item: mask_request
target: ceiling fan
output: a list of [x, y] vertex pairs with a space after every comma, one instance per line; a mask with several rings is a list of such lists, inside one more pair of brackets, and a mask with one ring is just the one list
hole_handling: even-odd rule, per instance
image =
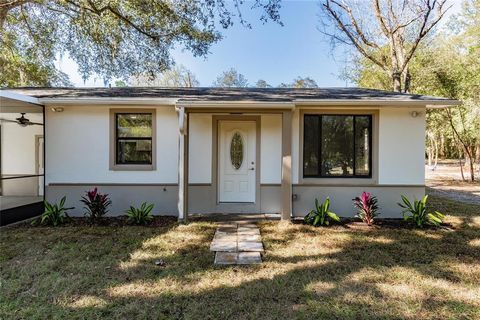
[[17, 120], [4, 119], [0, 119], [2, 121], [11, 122], [19, 124], [21, 126], [25, 127], [31, 125], [44, 125], [41, 123], [32, 122], [27, 118], [25, 116], [26, 113], [21, 113], [21, 117], [17, 118], [15, 119]]

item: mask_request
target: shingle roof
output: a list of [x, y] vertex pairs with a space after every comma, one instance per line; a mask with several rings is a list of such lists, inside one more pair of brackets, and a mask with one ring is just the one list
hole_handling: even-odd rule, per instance
[[58, 99], [105, 98], [155, 98], [176, 99], [180, 101], [204, 102], [235, 101], [282, 102], [330, 100], [336, 100], [387, 101], [396, 102], [394, 101], [433, 102], [451, 104], [453, 100], [443, 98], [408, 94], [379, 90], [348, 87], [350, 88], [213, 88], [207, 87], [185, 88], [145, 87], [86, 88], [35, 88], [9, 88], [1, 89], [39, 98]]

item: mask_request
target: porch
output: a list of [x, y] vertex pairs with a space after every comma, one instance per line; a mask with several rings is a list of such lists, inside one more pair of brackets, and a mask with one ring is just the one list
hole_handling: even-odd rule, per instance
[[0, 200], [0, 226], [29, 218], [40, 214], [43, 210], [44, 192], [44, 107], [34, 98], [3, 91], [0, 94]]
[[248, 104], [235, 102], [218, 104], [212, 103], [206, 105], [194, 102], [177, 104], [176, 108], [179, 122], [178, 197], [178, 220], [198, 219], [231, 220], [243, 219], [258, 220], [274, 218], [289, 220], [292, 215], [292, 126], [294, 103], [252, 103]]

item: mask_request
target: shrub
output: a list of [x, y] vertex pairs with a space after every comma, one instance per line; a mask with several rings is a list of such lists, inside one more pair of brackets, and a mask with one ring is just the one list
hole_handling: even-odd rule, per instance
[[108, 212], [108, 208], [111, 204], [111, 200], [108, 198], [108, 194], [102, 194], [98, 192], [97, 188], [86, 192], [86, 196], [83, 196], [81, 202], [86, 205], [85, 209], [86, 209], [85, 215], [93, 221], [95, 221], [104, 216]]
[[50, 225], [57, 226], [66, 222], [69, 218], [67, 211], [75, 208], [73, 207], [65, 208], [64, 206], [66, 199], [66, 195], [60, 200], [59, 204], [56, 203], [52, 204], [46, 201], [44, 201], [45, 210], [39, 219], [33, 220], [32, 223], [34, 225], [38, 223], [45, 225]]
[[132, 206], [126, 211], [127, 217], [128, 215], [128, 220], [136, 224], [145, 224], [153, 218], [151, 214], [151, 212], [154, 206], [154, 204], [149, 204], [145, 202], [141, 204], [140, 208], [136, 208]]
[[357, 209], [357, 217], [358, 217], [369, 226], [374, 223], [374, 218], [379, 214], [378, 211], [377, 198], [370, 193], [366, 192], [362, 192], [361, 196], [354, 199], [353, 200], [354, 205]]
[[403, 203], [399, 203], [397, 204], [405, 210], [401, 211], [405, 221], [413, 222], [417, 227], [424, 227], [425, 225], [429, 225], [438, 226], [442, 223], [445, 216], [441, 213], [437, 211], [433, 213], [427, 211], [427, 203], [428, 195], [426, 195], [419, 201], [415, 199], [413, 204], [403, 195], [401, 195]]
[[339, 222], [340, 218], [334, 213], [329, 211], [330, 201], [328, 197], [320, 206], [318, 200], [319, 199], [315, 199], [315, 210], [313, 210], [305, 216], [304, 221], [308, 224], [315, 226], [329, 225], [331, 220]]

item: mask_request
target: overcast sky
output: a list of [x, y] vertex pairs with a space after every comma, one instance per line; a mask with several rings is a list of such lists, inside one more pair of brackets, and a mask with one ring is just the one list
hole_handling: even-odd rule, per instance
[[[338, 77], [347, 65], [346, 61], [350, 48], [338, 48], [333, 52], [327, 39], [324, 38], [318, 30], [319, 1], [282, 1], [281, 18], [284, 26], [271, 22], [264, 24], [259, 21], [259, 13], [245, 8], [243, 12], [244, 16], [252, 25], [252, 29], [245, 28], [237, 22], [234, 26], [226, 30], [222, 30], [223, 39], [211, 47], [210, 54], [204, 58], [195, 58], [188, 52], [183, 52], [179, 49], [173, 52], [173, 56], [177, 63], [183, 65], [195, 73], [202, 86], [210, 86], [221, 72], [232, 67], [245, 75], [251, 85], [262, 78], [274, 87], [283, 82], [290, 82], [298, 76], [313, 78], [320, 87], [343, 86], [351, 85]], [[64, 72], [68, 74], [75, 86], [103, 86], [105, 82], [100, 78], [91, 77], [85, 83], [77, 71], [77, 65], [67, 56], [57, 62], [57, 66]], [[455, 5], [451, 13], [457, 12], [460, 8], [460, 0], [453, 0]]]

